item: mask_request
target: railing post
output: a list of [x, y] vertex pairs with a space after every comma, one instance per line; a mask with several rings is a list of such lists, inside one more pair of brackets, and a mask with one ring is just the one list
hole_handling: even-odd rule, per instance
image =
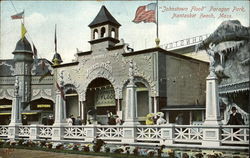
[[86, 134], [85, 142], [93, 142], [95, 139], [97, 135], [96, 132], [96, 125], [92, 124], [87, 125], [85, 126]]
[[174, 144], [174, 140], [175, 128], [174, 124], [167, 124], [169, 125], [164, 125], [164, 128], [163, 126], [161, 130], [162, 140], [159, 142], [163, 145], [172, 145]]
[[29, 139], [34, 140], [38, 139], [39, 135], [39, 126], [37, 125], [30, 125], [30, 134]]
[[15, 125], [10, 124], [8, 128], [8, 138], [12, 140], [13, 140], [19, 137], [19, 126], [14, 124]]
[[122, 139], [122, 143], [132, 143], [136, 142], [137, 132], [137, 126], [135, 125], [130, 125], [128, 126], [124, 125], [123, 129], [123, 133], [124, 137]]
[[203, 135], [202, 146], [207, 147], [213, 147], [213, 148], [221, 146], [221, 127], [220, 125], [214, 126], [209, 126], [211, 127], [207, 126], [207, 127], [203, 125], [204, 129], [203, 127]]

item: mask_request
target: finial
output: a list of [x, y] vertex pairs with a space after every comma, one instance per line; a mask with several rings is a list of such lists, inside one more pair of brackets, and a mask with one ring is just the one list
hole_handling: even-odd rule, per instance
[[159, 48], [160, 46], [159, 47], [160, 42], [160, 39], [158, 37], [155, 39], [156, 47]]

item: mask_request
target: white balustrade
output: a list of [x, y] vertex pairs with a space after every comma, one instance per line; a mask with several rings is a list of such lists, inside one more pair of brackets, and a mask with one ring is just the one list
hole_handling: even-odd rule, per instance
[[0, 128], [0, 137], [7, 137], [8, 135], [8, 126], [7, 125], [3, 126], [5, 125], [1, 125]]
[[158, 126], [154, 125], [148, 126], [141, 125], [137, 126], [137, 141], [160, 141], [162, 138], [162, 127], [164, 126]]
[[21, 125], [23, 126], [19, 126], [19, 135], [18, 133], [19, 137], [29, 137], [30, 135], [30, 126], [28, 125]]
[[222, 130], [221, 137], [222, 135], [221, 142], [223, 144], [247, 144], [248, 146], [249, 142], [249, 127], [247, 126], [241, 126], [237, 125], [239, 126], [233, 125], [235, 126], [221, 126]]
[[[155, 143], [162, 144], [169, 144], [170, 141], [172, 146], [176, 145], [175, 144], [187, 146], [193, 144], [200, 145], [200, 147], [210, 147], [208, 143], [204, 146], [205, 135], [206, 134], [202, 132], [206, 129], [213, 128], [219, 128], [219, 132], [220, 136], [218, 136], [220, 144], [219, 144], [218, 148], [232, 145], [239, 144], [243, 147], [248, 147], [249, 141], [249, 129], [247, 125], [240, 125], [236, 126], [228, 125], [224, 125], [217, 127], [213, 127], [202, 125], [169, 125], [141, 125], [133, 126], [135, 134], [134, 139], [138, 144], [145, 143], [155, 145]], [[108, 142], [122, 142], [127, 139], [126, 135], [126, 129], [132, 127], [123, 125], [95, 125], [91, 126], [71, 126], [61, 127], [63, 131], [63, 138], [70, 140], [78, 139], [87, 142], [90, 135], [91, 139], [97, 137], [104, 140]], [[54, 126], [47, 126], [41, 125], [33, 126], [23, 125], [18, 127], [18, 135], [20, 138], [31, 139], [45, 139], [43, 138], [49, 139], [53, 137], [52, 133]], [[0, 137], [7, 138], [10, 131], [6, 125], [0, 125]], [[213, 147], [211, 144], [211, 148]]]
[[38, 129], [39, 127], [39, 131], [38, 134], [39, 132], [39, 137], [42, 138], [52, 138], [52, 126], [39, 126]]
[[86, 131], [84, 127], [82, 126], [66, 126], [68, 127], [64, 127], [64, 138], [69, 139], [82, 139], [86, 137]]
[[109, 139], [107, 140], [114, 140], [118, 139], [121, 140], [124, 136], [123, 126], [114, 125], [112, 126], [109, 125], [109, 126], [104, 125], [100, 126], [98, 125], [96, 128], [96, 135], [100, 138], [105, 140]]
[[201, 143], [203, 138], [203, 131], [201, 127], [202, 126], [198, 126], [182, 125], [176, 125], [175, 127], [174, 138], [175, 142], [192, 143]]

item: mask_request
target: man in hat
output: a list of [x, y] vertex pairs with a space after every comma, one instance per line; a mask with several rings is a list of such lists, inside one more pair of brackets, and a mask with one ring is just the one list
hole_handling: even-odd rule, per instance
[[244, 125], [244, 120], [242, 118], [241, 114], [237, 112], [237, 111], [236, 107], [232, 107], [231, 111], [232, 109], [232, 114], [230, 114], [230, 117], [228, 122], [227, 125]]

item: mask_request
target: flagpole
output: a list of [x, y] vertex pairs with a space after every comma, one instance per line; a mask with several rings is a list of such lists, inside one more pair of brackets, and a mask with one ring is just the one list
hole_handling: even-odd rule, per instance
[[156, 15], [157, 13], [156, 17], [157, 15], [156, 20], [157, 20], [156, 23], [156, 37], [155, 41], [156, 43], [156, 47], [160, 47], [159, 46], [160, 41], [158, 31], [159, 31], [158, 26], [159, 21], [158, 14], [158, 0], [156, 0], [156, 8], [157, 12]]
[[158, 33], [158, 22], [159, 24], [158, 15], [158, 0], [156, 0], [157, 6], [157, 30], [156, 35], [157, 33], [157, 38], [159, 38]]

